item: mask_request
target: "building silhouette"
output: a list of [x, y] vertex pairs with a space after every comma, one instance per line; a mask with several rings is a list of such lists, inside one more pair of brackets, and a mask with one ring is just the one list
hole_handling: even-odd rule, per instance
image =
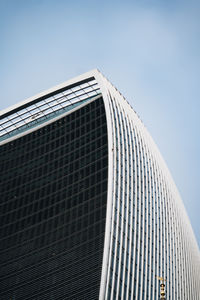
[[1, 115], [0, 182], [1, 195], [0, 210], [1, 217], [0, 246], [0, 300], [33, 299], [105, 300], [114, 299], [161, 299], [159, 277], [165, 279], [165, 299], [176, 300], [200, 300], [199, 290], [200, 264], [199, 250], [189, 221], [176, 187], [162, 158], [152, 139], [136, 113], [124, 98], [98, 70], [93, 70], [3, 111]]

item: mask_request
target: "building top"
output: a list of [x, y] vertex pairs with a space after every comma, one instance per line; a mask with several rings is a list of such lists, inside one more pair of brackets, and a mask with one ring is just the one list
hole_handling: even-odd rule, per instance
[[49, 120], [74, 108], [82, 103], [86, 102], [90, 100], [94, 97], [100, 94], [100, 89], [93, 75], [98, 71], [94, 70], [89, 72], [70, 80], [63, 83], [45, 91], [25, 100], [2, 111], [0, 115], [0, 141], [1, 141], [19, 134], [36, 126], [40, 124], [45, 123]]

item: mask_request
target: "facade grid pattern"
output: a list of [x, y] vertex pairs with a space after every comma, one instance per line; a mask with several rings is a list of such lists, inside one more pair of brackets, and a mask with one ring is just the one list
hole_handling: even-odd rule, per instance
[[[168, 170], [155, 144], [137, 114], [119, 92], [99, 71], [95, 70], [82, 75], [6, 111], [2, 115], [2, 164], [1, 169], [2, 177], [1, 224], [3, 229], [0, 233], [1, 238], [2, 288], [17, 290], [16, 286], [28, 283], [43, 270], [43, 264], [37, 266], [33, 273], [31, 265], [44, 260], [50, 276], [41, 282], [43, 288], [48, 286], [49, 292], [39, 295], [37, 299], [68, 299], [131, 300], [158, 299], [160, 291], [158, 277], [166, 278], [166, 299], [175, 300], [199, 300], [200, 257], [199, 251], [192, 229], [179, 194]], [[2, 299], [7, 300], [15, 294], [3, 292]], [[33, 293], [25, 299], [36, 299]], [[54, 268], [60, 272], [58, 277], [53, 271]], [[73, 257], [83, 257], [76, 262]], [[78, 285], [72, 283], [75, 277]], [[20, 300], [22, 293], [15, 297]]]
[[0, 273], [1, 278], [0, 289], [1, 300], [16, 299], [93, 299], [98, 298], [102, 260], [106, 212], [108, 159], [107, 130], [104, 105], [102, 99], [99, 98], [61, 119], [25, 136], [5, 144], [1, 148], [1, 169], [3, 173], [1, 180], [1, 210], [2, 214], [0, 219], [1, 227], [0, 236], [1, 240], [0, 247], [1, 266]]
[[[199, 270], [199, 251], [186, 214], [179, 195], [160, 154], [143, 124], [130, 106], [121, 95], [106, 79], [101, 77], [103, 84], [108, 89], [104, 96], [108, 102], [107, 109], [111, 127], [109, 139], [111, 139], [112, 157], [110, 168], [113, 172], [112, 177], [112, 206], [110, 210], [111, 228], [110, 242], [107, 254], [107, 279], [101, 299], [159, 299], [159, 286], [158, 275], [166, 278], [167, 299], [198, 299], [199, 293], [197, 286]], [[191, 232], [187, 236], [186, 232]]]

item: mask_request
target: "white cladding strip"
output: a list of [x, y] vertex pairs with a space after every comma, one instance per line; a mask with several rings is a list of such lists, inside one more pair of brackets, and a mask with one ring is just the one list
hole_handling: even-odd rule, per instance
[[[111, 216], [109, 215], [109, 219], [112, 215], [111, 231], [113, 236], [113, 238], [111, 238], [109, 242], [110, 244], [109, 253], [108, 272], [106, 285], [105, 292], [106, 293], [103, 299], [106, 299], [110, 297], [111, 291], [111, 287], [115, 284], [112, 282], [112, 278], [114, 266], [115, 261], [114, 263], [113, 249], [117, 246], [116, 243], [116, 229], [117, 225], [116, 212], [116, 203], [113, 201], [117, 201], [118, 197], [116, 196], [119, 192], [115, 189], [118, 185], [115, 184], [116, 181], [117, 183], [119, 179], [117, 169], [118, 171], [118, 149], [118, 144], [116, 144], [118, 134], [117, 130], [113, 130], [113, 128], [112, 127], [113, 141], [113, 146], [111, 150], [112, 153], [113, 151], [113, 157], [112, 178], [112, 184], [113, 188], [112, 199], [112, 211]], [[110, 99], [110, 112], [112, 123], [113, 124], [114, 124], [115, 116], [113, 113], [113, 109], [111, 107], [111, 99], [109, 94], [108, 98]]]
[[143, 154], [142, 151], [140, 156], [141, 162], [141, 183], [142, 187], [141, 202], [143, 202], [143, 210], [142, 208], [141, 212], [143, 215], [143, 221], [142, 228], [143, 226], [142, 242], [143, 240], [141, 252], [142, 252], [141, 260], [140, 265], [141, 263], [141, 268], [144, 272], [141, 272], [141, 286], [143, 286], [143, 291], [144, 291], [143, 295], [141, 292], [141, 299], [143, 298], [147, 299], [149, 297], [148, 294], [148, 288], [147, 290], [148, 282], [148, 267], [147, 260], [148, 262], [147, 255], [149, 247], [148, 242], [148, 229], [147, 231], [148, 225], [148, 220], [147, 215], [148, 209], [147, 211], [148, 203], [147, 190], [149, 189], [146, 171], [146, 155], [144, 155], [144, 150], [145, 150], [143, 141], [141, 136], [139, 132], [138, 133], [138, 134], [140, 142], [140, 146], [143, 151]]
[[120, 212], [122, 208], [120, 199], [122, 187], [121, 184], [122, 173], [121, 162], [122, 156], [119, 154], [122, 153], [122, 152], [120, 140], [120, 134], [121, 134], [117, 116], [117, 111], [116, 106], [113, 106], [113, 110], [115, 122], [115, 130], [117, 139], [116, 140], [117, 161], [116, 162], [116, 174], [117, 180], [118, 181], [114, 182], [115, 186], [115, 192], [116, 190], [114, 205], [114, 214], [113, 218], [115, 221], [114, 220], [115, 235], [115, 239], [114, 241], [115, 245], [113, 248], [111, 260], [114, 261], [113, 266], [112, 278], [110, 278], [111, 282], [111, 295], [106, 296], [112, 298], [110, 299], [116, 298], [117, 300], [117, 292], [118, 276], [115, 274], [118, 274], [119, 266], [119, 262], [121, 254], [121, 251], [119, 243], [120, 237], [121, 226], [122, 218], [120, 218]]
[[[150, 172], [150, 164], [148, 150], [146, 147], [146, 144], [142, 141], [143, 146], [145, 154], [144, 156], [145, 168], [146, 173], [145, 171], [146, 178], [145, 182], [146, 188], [146, 206], [145, 211], [146, 209], [146, 224], [147, 222], [146, 229], [146, 267], [145, 271], [146, 277], [145, 298], [146, 299], [150, 298], [151, 292], [151, 286], [152, 285], [147, 282], [151, 282], [151, 277], [152, 271], [151, 273], [152, 265], [152, 260], [150, 259], [152, 254], [152, 246], [151, 248], [152, 240], [152, 236], [151, 232], [152, 228], [152, 215], [151, 202], [152, 204], [151, 197], [151, 177], [149, 176]], [[148, 269], [148, 265], [149, 263], [149, 267]]]
[[[116, 254], [119, 253], [118, 260], [118, 267], [115, 272], [115, 275], [117, 275], [116, 290], [115, 288], [116, 294], [116, 299], [120, 299], [121, 297], [121, 281], [120, 281], [122, 273], [122, 266], [124, 263], [124, 241], [123, 237], [124, 233], [124, 229], [125, 199], [125, 179], [124, 181], [125, 175], [124, 169], [125, 159], [125, 147], [124, 143], [125, 139], [122, 124], [121, 114], [119, 112], [118, 116], [118, 124], [119, 128], [120, 136], [119, 135], [120, 143], [119, 158], [120, 164], [119, 163], [120, 173], [120, 185], [119, 183], [120, 188], [118, 200], [119, 210], [117, 211], [117, 215], [119, 223], [118, 232], [118, 247], [116, 250]], [[119, 111], [119, 107], [117, 112], [118, 113]]]
[[[126, 251], [127, 252], [126, 259], [126, 264], [124, 269], [125, 279], [124, 278], [125, 284], [127, 281], [127, 289], [126, 293], [127, 297], [130, 297], [131, 293], [132, 275], [133, 264], [131, 261], [131, 253], [133, 237], [133, 231], [134, 209], [133, 205], [134, 203], [133, 198], [134, 200], [134, 182], [132, 179], [134, 175], [134, 166], [133, 151], [132, 146], [133, 146], [131, 138], [131, 124], [129, 119], [126, 115], [125, 121], [127, 132], [127, 142], [129, 146], [128, 148], [127, 146], [127, 198], [128, 202], [127, 209], [127, 226], [126, 231], [127, 229], [127, 237], [128, 239]], [[122, 294], [122, 299], [124, 295], [124, 299], [126, 294]]]
[[115, 163], [116, 159], [115, 158], [114, 147], [115, 145], [113, 137], [114, 131], [111, 112], [109, 96], [109, 92], [107, 88], [102, 79], [103, 79], [101, 73], [96, 70], [89, 72], [89, 76], [94, 76], [100, 88], [100, 91], [102, 95], [104, 102], [106, 113], [107, 122], [108, 142], [108, 179], [107, 202], [106, 218], [105, 233], [104, 244], [103, 257], [100, 288], [99, 295], [99, 299], [104, 300], [106, 299], [106, 295], [109, 289], [109, 273], [110, 269], [111, 257], [110, 251], [112, 251], [111, 244], [111, 236], [113, 235], [113, 231], [111, 231], [113, 220], [114, 213], [113, 212], [113, 201], [117, 198], [113, 196], [115, 192], [114, 177], [115, 171], [114, 173]]

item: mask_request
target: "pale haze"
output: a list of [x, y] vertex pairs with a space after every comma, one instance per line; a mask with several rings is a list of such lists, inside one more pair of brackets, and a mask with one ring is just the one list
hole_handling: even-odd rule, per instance
[[198, 242], [200, 246], [199, 208], [200, 160], [200, 143], [199, 139], [200, 121], [199, 115], [200, 107], [200, 86], [199, 82], [200, 74], [200, 6], [199, 1], [153, 0], [96, 1], [38, 0], [0, 0], [0, 35], [1, 39], [0, 48], [0, 109], [3, 109], [69, 79], [92, 69], [97, 68], [109, 79], [126, 98], [140, 117], [152, 136], [166, 162], [179, 191], [185, 206]]

